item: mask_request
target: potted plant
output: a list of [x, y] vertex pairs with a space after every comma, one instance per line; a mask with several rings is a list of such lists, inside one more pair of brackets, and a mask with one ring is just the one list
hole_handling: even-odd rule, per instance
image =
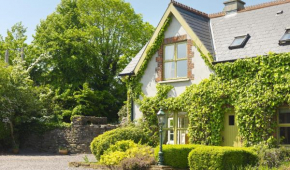
[[14, 154], [18, 154], [19, 152], [19, 144], [14, 144], [12, 150], [12, 151]]
[[68, 153], [68, 149], [66, 147], [60, 146], [59, 147], [59, 154], [63, 155], [67, 155]]

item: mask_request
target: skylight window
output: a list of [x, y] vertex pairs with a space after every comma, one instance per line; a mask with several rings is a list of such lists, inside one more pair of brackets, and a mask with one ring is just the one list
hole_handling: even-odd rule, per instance
[[290, 28], [286, 29], [286, 32], [285, 33], [279, 41], [280, 46], [281, 44], [285, 44], [290, 42]]
[[229, 49], [243, 48], [246, 44], [248, 40], [250, 37], [250, 35], [248, 34], [246, 35], [235, 37], [235, 38], [231, 45], [230, 44]]

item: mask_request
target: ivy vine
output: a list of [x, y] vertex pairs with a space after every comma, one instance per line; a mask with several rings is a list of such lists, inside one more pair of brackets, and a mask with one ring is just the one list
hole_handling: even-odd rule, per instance
[[[140, 110], [143, 114], [142, 128], [152, 137], [152, 143], [157, 145], [158, 139], [158, 135], [157, 118], [156, 114], [161, 106], [169, 112], [183, 111], [188, 113], [189, 119], [189, 130], [190, 143], [212, 145], [220, 145], [222, 142], [222, 134], [224, 123], [224, 115], [228, 112], [234, 112], [237, 117], [239, 131], [239, 135], [242, 139], [245, 145], [253, 145], [273, 138], [277, 126], [276, 119], [277, 109], [283, 105], [290, 105], [290, 53], [275, 54], [270, 52], [268, 56], [259, 56], [255, 58], [241, 59], [231, 63], [220, 63], [213, 66], [211, 61], [212, 55], [207, 56], [203, 55], [198, 47], [197, 48], [205, 62], [216, 73], [211, 75], [208, 79], [205, 79], [198, 84], [193, 84], [187, 87], [184, 93], [176, 97], [168, 97], [168, 93], [174, 87], [170, 85], [163, 85], [157, 84], [157, 94], [153, 97], [148, 97], [143, 94], [141, 89], [142, 85], [140, 81], [150, 60], [162, 45], [164, 37], [164, 33], [172, 20], [168, 17], [153, 44], [149, 49], [137, 75], [129, 78], [128, 84], [128, 102], [133, 98], [140, 106]], [[128, 104], [129, 109], [132, 106]], [[139, 99], [140, 94], [142, 99]]]
[[261, 56], [254, 58], [239, 60], [232, 63], [223, 63], [215, 65], [215, 70], [216, 74], [212, 75], [207, 79], [204, 79], [200, 84], [187, 87], [184, 93], [177, 97], [167, 97], [167, 93], [171, 90], [172, 86], [168, 85], [157, 85], [158, 92], [155, 97], [149, 97], [143, 96], [143, 100], [140, 103], [140, 109], [144, 116], [148, 129], [154, 129], [151, 127], [157, 124], [156, 113], [160, 107], [166, 108], [168, 112], [183, 111], [188, 113], [190, 122], [189, 129], [190, 142], [198, 144], [215, 145], [220, 145], [222, 141], [222, 134], [224, 122], [224, 115], [228, 112], [235, 112], [238, 121], [239, 135], [242, 139], [245, 145], [254, 145], [267, 140], [272, 139], [277, 126], [276, 114], [279, 107], [290, 104], [290, 53], [276, 54], [271, 53], [267, 56]]
[[155, 53], [159, 50], [163, 43], [164, 39], [164, 34], [167, 29], [169, 26], [172, 20], [171, 17], [168, 17], [165, 21], [152, 45], [148, 47], [148, 50], [146, 51], [146, 55], [138, 72], [136, 76], [132, 77], [130, 77], [126, 80], [127, 84], [127, 90], [128, 88], [127, 97], [128, 119], [130, 120], [131, 112], [131, 107], [130, 102], [133, 97], [134, 102], [135, 101], [139, 101], [138, 99], [142, 92], [142, 85], [140, 82], [141, 79], [144, 74], [149, 62]]
[[209, 53], [208, 52], [207, 56], [205, 55], [197, 45], [194, 41], [193, 44], [197, 49], [205, 63], [210, 69], [214, 70], [214, 67], [212, 63], [214, 60], [213, 56]]

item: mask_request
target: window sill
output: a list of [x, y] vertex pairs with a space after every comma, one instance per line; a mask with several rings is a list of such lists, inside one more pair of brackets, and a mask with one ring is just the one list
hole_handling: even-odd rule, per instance
[[180, 79], [172, 80], [163, 81], [157, 82], [160, 84], [173, 83], [183, 82], [190, 81], [190, 79], [186, 78], [182, 79]]

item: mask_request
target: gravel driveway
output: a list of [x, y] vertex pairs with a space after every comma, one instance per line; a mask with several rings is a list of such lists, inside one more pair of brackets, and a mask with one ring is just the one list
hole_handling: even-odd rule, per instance
[[91, 162], [95, 161], [94, 155], [90, 154], [66, 155], [56, 155], [40, 153], [22, 153], [18, 155], [0, 155], [0, 170], [91, 170], [93, 169], [85, 168], [76, 168], [68, 167], [68, 163], [71, 162], [80, 162], [84, 161], [83, 157], [87, 156]]

